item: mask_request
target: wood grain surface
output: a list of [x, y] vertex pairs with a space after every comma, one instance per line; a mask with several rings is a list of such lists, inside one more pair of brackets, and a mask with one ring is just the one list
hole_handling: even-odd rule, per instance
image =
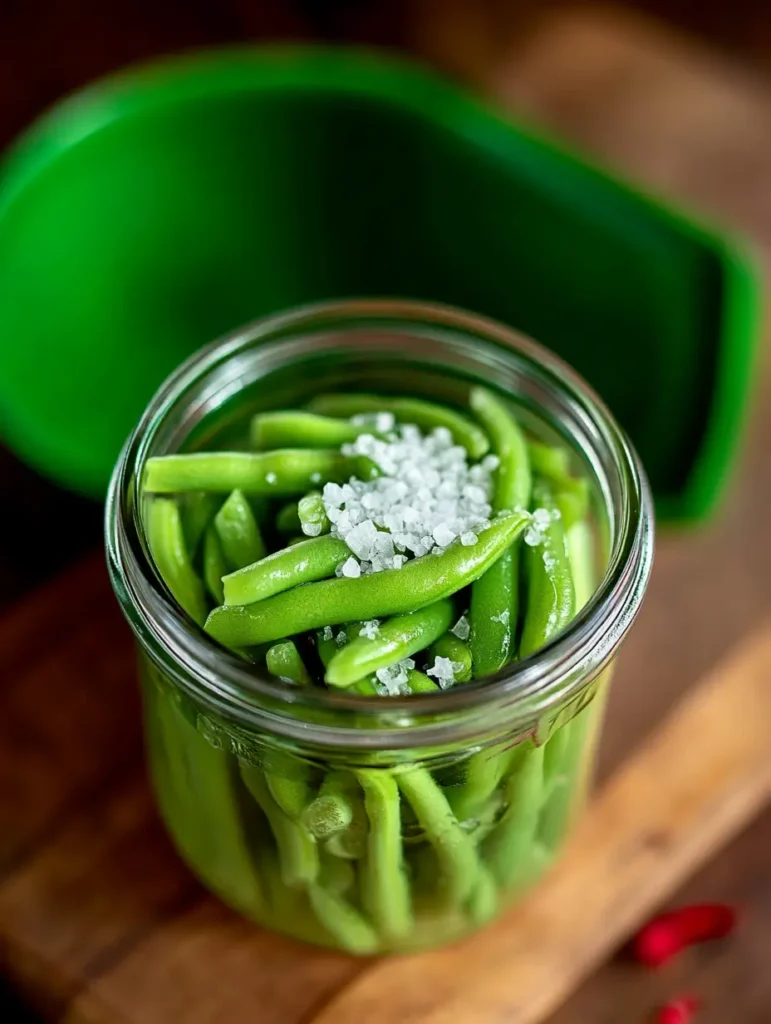
[[[86, 1022], [260, 1021], [265, 1024], [323, 1020], [326, 1004], [345, 1010], [399, 965], [370, 968], [339, 955], [318, 951], [251, 929], [206, 896], [173, 855], [157, 821], [141, 770], [141, 740], [129, 637], [114, 607], [98, 557], [35, 596], [0, 625], [0, 966], [47, 1018]], [[643, 23], [609, 14], [566, 14], [544, 21], [516, 45], [469, 4], [425, 2], [413, 19], [409, 45], [507, 106], [548, 125], [660, 191], [707, 209], [750, 232], [766, 258], [771, 250], [771, 208], [767, 196], [771, 156], [771, 99], [766, 83]], [[630, 750], [649, 739], [656, 750], [659, 724], [683, 694], [720, 664], [729, 664], [767, 650], [763, 629], [771, 603], [771, 546], [767, 542], [767, 511], [771, 497], [771, 392], [768, 354], [764, 349], [747, 447], [731, 498], [715, 525], [695, 535], [661, 537], [650, 597], [621, 658], [601, 754], [601, 774], [607, 780]], [[711, 989], [703, 1024], [761, 1024], [769, 1019], [771, 983], [757, 953], [771, 938], [771, 895], [766, 866], [771, 821], [767, 815], [683, 894], [741, 896], [751, 904], [750, 930], [727, 950], [689, 956], [676, 970], [654, 980], [617, 962], [597, 974], [556, 1016], [557, 1024], [612, 1024], [643, 1019], [653, 1000], [695, 980]], [[609, 938], [578, 957], [568, 974], [571, 985], [622, 940], [631, 923], [622, 913], [611, 922]], [[664, 864], [664, 883], [647, 898], [661, 897], [699, 860], [671, 856], [654, 842], [640, 853]], [[492, 979], [498, 1007], [515, 1020], [508, 1002], [515, 964]], [[476, 1020], [473, 1007], [450, 1003], [457, 1021]], [[752, 809], [747, 805], [730, 823], [736, 828]], [[570, 947], [567, 938], [554, 948], [563, 958]], [[522, 966], [538, 978], [536, 959]], [[627, 775], [612, 780], [603, 801]], [[702, 751], [685, 747], [698, 763]]]

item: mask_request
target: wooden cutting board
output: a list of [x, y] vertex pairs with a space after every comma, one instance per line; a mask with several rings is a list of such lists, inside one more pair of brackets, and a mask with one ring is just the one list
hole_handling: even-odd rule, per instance
[[[176, 859], [157, 820], [142, 770], [140, 726], [130, 639], [114, 603], [98, 556], [29, 599], [0, 625], [0, 959], [3, 969], [46, 1017], [81, 1024], [206, 1024], [258, 1021], [262, 1024], [443, 1021], [484, 1023], [539, 1021], [628, 935], [643, 916], [753, 815], [769, 797], [769, 687], [771, 664], [771, 551], [763, 509], [771, 502], [771, 402], [758, 402], [748, 452], [730, 505], [718, 525], [691, 538], [662, 538], [649, 599], [621, 660], [602, 752], [604, 787], [573, 841], [568, 858], [525, 905], [480, 935], [450, 949], [410, 959], [368, 963], [313, 949], [252, 928], [207, 896]], [[763, 88], [637, 24], [602, 17], [552, 21], [513, 56], [497, 37], [477, 84], [558, 127], [673, 194], [694, 197], [761, 231], [761, 241], [771, 242], [750, 168], [771, 166], [767, 127], [771, 104]]]

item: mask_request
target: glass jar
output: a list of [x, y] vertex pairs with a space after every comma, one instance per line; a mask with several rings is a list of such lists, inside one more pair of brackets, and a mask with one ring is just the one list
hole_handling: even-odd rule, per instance
[[[453, 309], [395, 301], [351, 301], [311, 307], [258, 322], [192, 356], [158, 391], [120, 457], [110, 488], [106, 516], [108, 559], [113, 586], [138, 643], [150, 768], [160, 810], [180, 853], [205, 883], [229, 904], [261, 924], [308, 941], [363, 954], [406, 951], [449, 941], [487, 921], [531, 886], [558, 855], [570, 825], [586, 798], [613, 658], [639, 608], [650, 573], [653, 538], [651, 501], [638, 458], [603, 404], [571, 370], [543, 348], [497, 324]], [[246, 419], [259, 409], [299, 407], [320, 389], [404, 392], [464, 406], [471, 386], [482, 383], [507, 397], [526, 431], [545, 441], [560, 441], [592, 485], [592, 530], [598, 587], [567, 628], [547, 646], [489, 678], [434, 693], [397, 697], [364, 697], [312, 687], [292, 688], [260, 673], [211, 641], [171, 601], [148, 556], [137, 484], [149, 456], [242, 444]]]

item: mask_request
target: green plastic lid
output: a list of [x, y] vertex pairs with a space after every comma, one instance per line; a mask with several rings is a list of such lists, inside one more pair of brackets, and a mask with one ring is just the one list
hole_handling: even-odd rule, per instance
[[660, 515], [670, 520], [698, 520], [713, 507], [733, 458], [749, 387], [759, 291], [756, 275], [742, 252], [722, 235], [650, 199], [532, 133], [512, 125], [446, 82], [406, 64], [352, 51], [250, 49], [208, 54], [151, 65], [98, 84], [60, 105], [28, 132], [8, 155], [0, 174], [0, 432], [21, 457], [66, 486], [100, 497], [120, 447], [160, 381], [195, 348], [253, 319], [292, 306], [329, 298], [384, 295], [440, 301], [482, 313], [515, 327], [556, 350], [599, 390], [633, 438], [651, 479]]

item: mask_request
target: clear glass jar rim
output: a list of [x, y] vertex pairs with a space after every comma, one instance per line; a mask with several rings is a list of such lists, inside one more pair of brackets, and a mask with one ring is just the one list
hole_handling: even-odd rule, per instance
[[[327, 747], [358, 748], [369, 751], [432, 746], [480, 737], [495, 729], [512, 729], [512, 720], [525, 729], [551, 708], [561, 706], [586, 680], [594, 677], [611, 658], [638, 612], [651, 570], [653, 550], [653, 514], [649, 487], [635, 451], [600, 398], [567, 364], [532, 340], [492, 320], [439, 304], [383, 299], [317, 303], [256, 321], [194, 353], [161, 385], [123, 449], [109, 487], [105, 523], [108, 564], [114, 589], [137, 639], [163, 671], [199, 701], [227, 717], [270, 733]], [[301, 332], [361, 321], [387, 331], [406, 324], [421, 330], [448, 330], [511, 350], [546, 373], [555, 389], [567, 391], [589, 417], [621, 478], [622, 504], [615, 517], [619, 525], [613, 538], [605, 576], [589, 603], [553, 641], [527, 659], [511, 663], [494, 676], [431, 694], [388, 698], [351, 696], [318, 688], [289, 687], [259, 673], [219, 647], [186, 619], [162, 590], [140, 537], [141, 527], [137, 520], [137, 473], [153, 429], [185, 391], [210, 370], [258, 344], [285, 345]]]

